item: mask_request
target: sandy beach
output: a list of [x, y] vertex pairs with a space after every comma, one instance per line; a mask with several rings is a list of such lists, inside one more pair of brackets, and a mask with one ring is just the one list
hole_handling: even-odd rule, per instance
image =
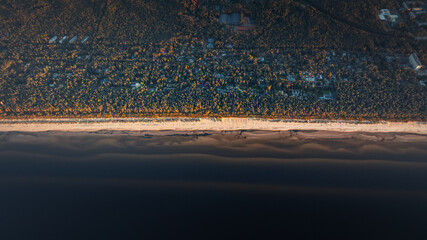
[[29, 132], [52, 131], [85, 131], [116, 130], [121, 131], [125, 130], [140, 131], [161, 131], [165, 130], [180, 131], [223, 131], [246, 130], [285, 131], [292, 130], [317, 130], [343, 132], [399, 132], [408, 133], [427, 134], [427, 126], [425, 122], [395, 122], [341, 121], [319, 120], [296, 120], [274, 119], [236, 118], [129, 118], [125, 119], [115, 118], [98, 118], [94, 119], [56, 119], [0, 120], [0, 131], [5, 132], [16, 131]]

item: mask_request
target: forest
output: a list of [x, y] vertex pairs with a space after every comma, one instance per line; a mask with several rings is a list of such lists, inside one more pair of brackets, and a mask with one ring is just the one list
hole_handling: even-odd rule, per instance
[[[424, 64], [427, 55], [425, 41], [414, 41], [402, 27], [386, 33], [377, 19], [377, 12], [383, 8], [393, 8], [397, 2], [384, 0], [360, 1], [318, 0], [302, 1], [280, 0], [227, 1], [193, 0], [21, 0], [2, 0], [0, 7], [0, 117], [5, 118], [60, 117], [169, 117], [173, 116], [204, 117], [253, 117], [276, 118], [381, 120], [404, 121], [408, 120], [425, 121], [427, 116], [427, 102], [426, 77], [418, 74], [410, 66], [408, 56], [415, 52]], [[220, 15], [233, 13], [249, 17], [253, 22], [255, 28], [242, 32], [233, 31], [233, 27], [218, 21]], [[85, 43], [81, 40], [86, 36], [90, 37]], [[75, 35], [77, 40], [71, 41]]]

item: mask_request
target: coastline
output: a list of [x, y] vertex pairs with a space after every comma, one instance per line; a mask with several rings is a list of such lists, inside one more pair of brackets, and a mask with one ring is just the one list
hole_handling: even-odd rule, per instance
[[309, 120], [269, 119], [247, 118], [181, 118], [108, 118], [74, 119], [70, 118], [62, 119], [8, 119], [0, 120], [0, 132], [32, 132], [55, 131], [69, 131], [73, 132], [109, 130], [125, 131], [129, 130], [134, 131], [226, 131], [251, 130], [274, 131], [305, 130], [315, 130], [341, 132], [397, 132], [406, 133], [427, 134], [427, 124], [424, 122], [392, 122], [382, 121], [378, 122], [364, 121], [324, 120]]

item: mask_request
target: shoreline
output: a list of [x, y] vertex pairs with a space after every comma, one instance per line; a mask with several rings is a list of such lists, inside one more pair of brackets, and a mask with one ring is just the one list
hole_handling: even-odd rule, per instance
[[426, 122], [400, 122], [378, 121], [326, 120], [319, 119], [315, 120], [287, 119], [236, 118], [192, 118], [176, 117], [174, 118], [101, 118], [79, 119], [72, 118], [56, 119], [6, 119], [0, 120], [0, 132], [10, 132], [14, 131], [25, 132], [60, 131], [69, 131], [73, 132], [82, 131], [119, 130], [146, 131], [161, 131], [165, 130], [174, 131], [224, 131], [253, 130], [276, 131], [303, 130], [315, 130], [345, 132], [399, 132], [406, 133], [427, 134], [427, 126]]

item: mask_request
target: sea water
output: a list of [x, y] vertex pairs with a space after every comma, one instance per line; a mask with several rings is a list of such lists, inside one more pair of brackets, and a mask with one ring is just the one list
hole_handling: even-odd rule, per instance
[[243, 239], [256, 236], [260, 239], [290, 238], [296, 234], [299, 238], [319, 239], [328, 238], [353, 239], [427, 239], [427, 136], [412, 134], [337, 133], [288, 131], [284, 132], [262, 132], [250, 131], [228, 132], [130, 132], [99, 131], [90, 133], [49, 132], [33, 133], [10, 132], [0, 134], [0, 239], [190, 239], [212, 239], [228, 238]]

